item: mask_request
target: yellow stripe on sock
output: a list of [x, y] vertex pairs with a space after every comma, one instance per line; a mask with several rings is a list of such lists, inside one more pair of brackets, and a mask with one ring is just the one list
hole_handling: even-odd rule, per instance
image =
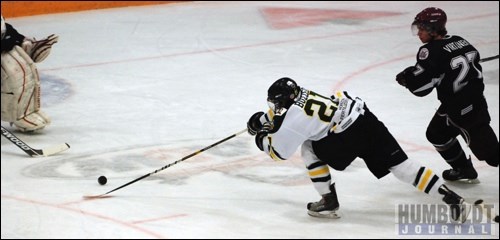
[[418, 187], [417, 188], [421, 191], [423, 191], [425, 187], [428, 183], [431, 176], [433, 174], [431, 170], [429, 169], [427, 169]]
[[310, 177], [314, 177], [320, 175], [329, 173], [329, 170], [327, 166], [324, 166], [319, 169], [309, 171], [309, 175]]

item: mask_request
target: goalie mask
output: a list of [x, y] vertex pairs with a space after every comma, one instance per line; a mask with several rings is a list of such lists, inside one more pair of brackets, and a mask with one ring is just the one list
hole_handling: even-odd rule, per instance
[[283, 108], [287, 109], [294, 103], [295, 99], [299, 94], [300, 88], [295, 81], [289, 78], [285, 77], [278, 80], [272, 84], [268, 90], [268, 97], [267, 101], [269, 106], [275, 113], [280, 111]]

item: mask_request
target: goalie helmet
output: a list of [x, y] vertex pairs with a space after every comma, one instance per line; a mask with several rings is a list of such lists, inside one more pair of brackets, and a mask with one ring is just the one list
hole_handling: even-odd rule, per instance
[[299, 94], [300, 88], [295, 81], [289, 78], [285, 77], [279, 79], [272, 84], [268, 90], [268, 99], [267, 99], [269, 107], [275, 112], [279, 111], [283, 108], [287, 109], [294, 103], [295, 99]]
[[423, 10], [417, 14], [412, 24], [412, 31], [414, 34], [418, 33], [418, 29], [421, 28], [429, 32], [429, 33], [433, 33], [438, 35], [445, 36], [447, 32], [445, 25], [446, 25], [447, 19], [446, 13], [441, 9], [434, 7], [430, 7]]
[[3, 41], [6, 31], [6, 26], [5, 21], [3, 15], [1, 17], [1, 38]]

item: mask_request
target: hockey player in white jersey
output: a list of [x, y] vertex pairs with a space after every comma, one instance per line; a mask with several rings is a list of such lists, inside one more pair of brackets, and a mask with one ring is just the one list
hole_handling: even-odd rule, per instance
[[390, 173], [403, 182], [412, 184], [419, 190], [431, 195], [442, 198], [444, 202], [450, 205], [452, 219], [458, 222], [464, 222], [469, 214], [471, 206], [465, 203], [463, 198], [448, 188], [438, 176], [429, 168], [424, 166], [418, 162], [410, 160], [386, 127], [367, 107], [364, 101], [343, 91], [336, 92], [332, 97], [325, 97], [315, 92], [298, 86], [296, 82], [289, 78], [281, 78], [273, 83], [268, 90], [268, 102], [270, 109], [267, 113], [257, 112], [250, 117], [247, 126], [249, 134], [255, 135], [256, 146], [275, 160], [287, 160], [301, 145], [301, 155], [308, 170], [309, 176], [315, 188], [322, 197], [320, 201], [307, 204], [308, 214], [315, 217], [332, 218], [338, 218], [339, 204], [334, 183], [332, 183], [329, 167], [341, 171], [348, 167], [357, 156], [363, 159], [369, 169], [377, 178], [381, 178]]
[[6, 23], [3, 16], [1, 16], [1, 120], [8, 122], [15, 126], [19, 131], [26, 132], [34, 132], [42, 129], [51, 122], [50, 118], [40, 110], [40, 81], [36, 64], [44, 60], [49, 55], [52, 45], [58, 41], [58, 36], [53, 34], [42, 40], [36, 40], [25, 36], [17, 32], [10, 24]]

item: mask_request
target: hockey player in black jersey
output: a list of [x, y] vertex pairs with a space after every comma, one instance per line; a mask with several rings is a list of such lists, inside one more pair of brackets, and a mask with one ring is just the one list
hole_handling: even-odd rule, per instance
[[441, 104], [428, 126], [426, 136], [440, 154], [452, 168], [442, 173], [443, 178], [448, 181], [465, 180], [471, 182], [477, 182], [478, 175], [470, 159], [465, 154], [457, 139], [458, 134], [462, 136], [476, 157], [494, 167], [498, 167], [499, 162], [499, 140], [490, 125], [490, 117], [487, 103], [483, 94], [484, 88], [482, 69], [480, 62], [480, 55], [478, 51], [471, 43], [459, 36], [447, 35], [446, 25], [447, 17], [443, 10], [433, 7], [429, 7], [417, 14], [412, 24], [413, 33], [417, 35], [424, 45], [420, 47], [416, 59], [416, 64], [407, 68], [396, 76], [397, 82], [408, 89], [413, 94], [420, 97], [427, 95], [435, 88]]
[[470, 211], [470, 205], [465, 203], [463, 198], [448, 188], [438, 176], [429, 168], [416, 161], [410, 160], [384, 124], [370, 111], [363, 100], [344, 91], [339, 91], [330, 97], [326, 97], [297, 85], [295, 81], [289, 78], [281, 78], [271, 85], [268, 91], [268, 102], [270, 109], [267, 113], [259, 112], [252, 115], [248, 122], [248, 132], [255, 137], [256, 145], [273, 159], [278, 161], [288, 159], [300, 146], [302, 157], [314, 186], [322, 197], [319, 202], [312, 202], [307, 205], [308, 214], [315, 217], [332, 218], [338, 218], [337, 210], [340, 206], [336, 192], [335, 183], [331, 183], [329, 166], [336, 170], [343, 171], [358, 157], [364, 160], [368, 168], [377, 178], [381, 178], [391, 173], [400, 181], [411, 184], [419, 190], [433, 196], [439, 197], [446, 203], [450, 205], [452, 219], [459, 222], [464, 222]]

